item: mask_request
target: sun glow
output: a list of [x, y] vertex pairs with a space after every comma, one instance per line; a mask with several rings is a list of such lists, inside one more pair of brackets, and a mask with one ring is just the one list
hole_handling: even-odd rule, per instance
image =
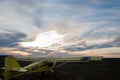
[[40, 48], [52, 46], [54, 44], [56, 44], [62, 42], [64, 37], [65, 36], [61, 35], [54, 31], [47, 31], [49, 32], [44, 32], [37, 35], [35, 40], [31, 42], [22, 42], [21, 45], [25, 47], [39, 47]]

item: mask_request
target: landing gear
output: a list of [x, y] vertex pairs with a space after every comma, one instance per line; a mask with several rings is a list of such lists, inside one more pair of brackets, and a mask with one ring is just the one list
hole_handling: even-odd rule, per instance
[[40, 73], [42, 74], [40, 75], [45, 76], [45, 72], [44, 71]]
[[57, 77], [57, 72], [56, 72], [51, 69], [50, 70], [53, 74], [54, 77]]
[[53, 75], [55, 77], [57, 77], [57, 72], [54, 72]]

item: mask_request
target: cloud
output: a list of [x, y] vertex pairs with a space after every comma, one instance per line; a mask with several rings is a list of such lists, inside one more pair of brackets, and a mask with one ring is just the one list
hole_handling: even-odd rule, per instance
[[4, 33], [2, 34], [1, 32], [0, 37], [0, 47], [17, 47], [19, 42], [25, 41], [23, 40], [26, 38], [26, 34], [18, 32], [13, 32], [11, 33]]
[[[41, 27], [40, 25], [41, 19], [40, 21], [42, 14], [41, 16], [42, 12], [42, 5], [39, 1], [38, 4], [38, 6], [34, 4], [34, 7], [32, 7], [32, 4], [34, 3], [30, 2], [25, 2], [24, 0], [22, 1], [15, 1], [17, 0], [13, 1], [5, 0], [4, 2], [3, 0], [0, 4], [0, 23], [1, 21], [0, 26], [2, 29], [3, 25], [6, 29], [11, 29], [15, 31], [23, 32], [27, 34], [31, 34], [32, 33], [28, 30], [32, 30], [35, 34], [36, 33], [41, 31], [37, 28], [37, 26]], [[25, 4], [22, 4], [23, 3]]]
[[[119, 20], [120, 12], [119, 1], [115, 1], [111, 0], [110, 1], [100, 0], [93, 0], [89, 1], [85, 0], [51, 0], [18, 0], [11, 1], [9, 0], [1, 0], [0, 3], [0, 47], [4, 48], [9, 47], [16, 47], [16, 50], [15, 50], [33, 54], [34, 56], [41, 55], [45, 56], [50, 55], [69, 55], [69, 52], [76, 52], [89, 50], [94, 49], [99, 49], [115, 47], [119, 47], [120, 45], [120, 41], [119, 37], [120, 37], [119, 27], [120, 23], [119, 24], [120, 18]], [[59, 45], [52, 45], [59, 49], [53, 50], [50, 49], [52, 48], [46, 49], [35, 49], [37, 48], [31, 49], [22, 47], [18, 45], [19, 42], [26, 41], [31, 41], [35, 39], [36, 35], [42, 33], [40, 32], [52, 31], [54, 30], [61, 35], [65, 35], [64, 42]], [[58, 50], [69, 51], [67, 52], [62, 52]]]
[[98, 38], [108, 38], [113, 37], [113, 38], [117, 36], [119, 36], [120, 33], [119, 30], [120, 27], [117, 25], [110, 25], [112, 26], [106, 25], [108, 26], [104, 25], [105, 26], [98, 26], [91, 30], [82, 35], [82, 37], [89, 38], [94, 38], [92, 39], [96, 38], [100, 39]]
[[[94, 49], [83, 51], [80, 53], [85, 53], [87, 56], [87, 54], [92, 55], [98, 56], [111, 57], [115, 57], [119, 58], [120, 56], [120, 52], [119, 54], [120, 50], [119, 48], [120, 48], [120, 47], [109, 47], [111, 48], [104, 48], [98, 49]], [[79, 54], [78, 52], [77, 54]]]
[[116, 47], [120, 47], [120, 41], [119, 36], [115, 36], [117, 37], [113, 37], [110, 39], [111, 38], [106, 39], [102, 40], [104, 39], [96, 39], [92, 40], [88, 39], [89, 40], [82, 40], [82, 42], [77, 42], [79, 43], [75, 44], [65, 47], [64, 50], [75, 52], [79, 51], [83, 51], [92, 49], [96, 49], [107, 48]]
[[116, 36], [113, 42], [112, 41], [113, 46], [120, 47], [120, 36]]
[[15, 48], [9, 48], [3, 47], [1, 48], [0, 49], [0, 55], [8, 55], [21, 56], [30, 56], [31, 54], [32, 53], [28, 53], [24, 51], [20, 51]]

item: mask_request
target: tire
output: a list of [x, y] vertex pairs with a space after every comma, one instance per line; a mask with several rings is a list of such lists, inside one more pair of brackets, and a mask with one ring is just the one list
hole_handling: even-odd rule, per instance
[[53, 75], [55, 77], [57, 77], [57, 72], [54, 72]]

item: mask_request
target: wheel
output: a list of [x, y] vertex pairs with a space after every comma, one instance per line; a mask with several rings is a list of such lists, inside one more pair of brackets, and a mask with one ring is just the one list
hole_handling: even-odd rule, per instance
[[57, 72], [54, 72], [53, 75], [55, 77], [57, 77]]
[[40, 75], [45, 76], [45, 72], [44, 71], [40, 73], [42, 74]]

